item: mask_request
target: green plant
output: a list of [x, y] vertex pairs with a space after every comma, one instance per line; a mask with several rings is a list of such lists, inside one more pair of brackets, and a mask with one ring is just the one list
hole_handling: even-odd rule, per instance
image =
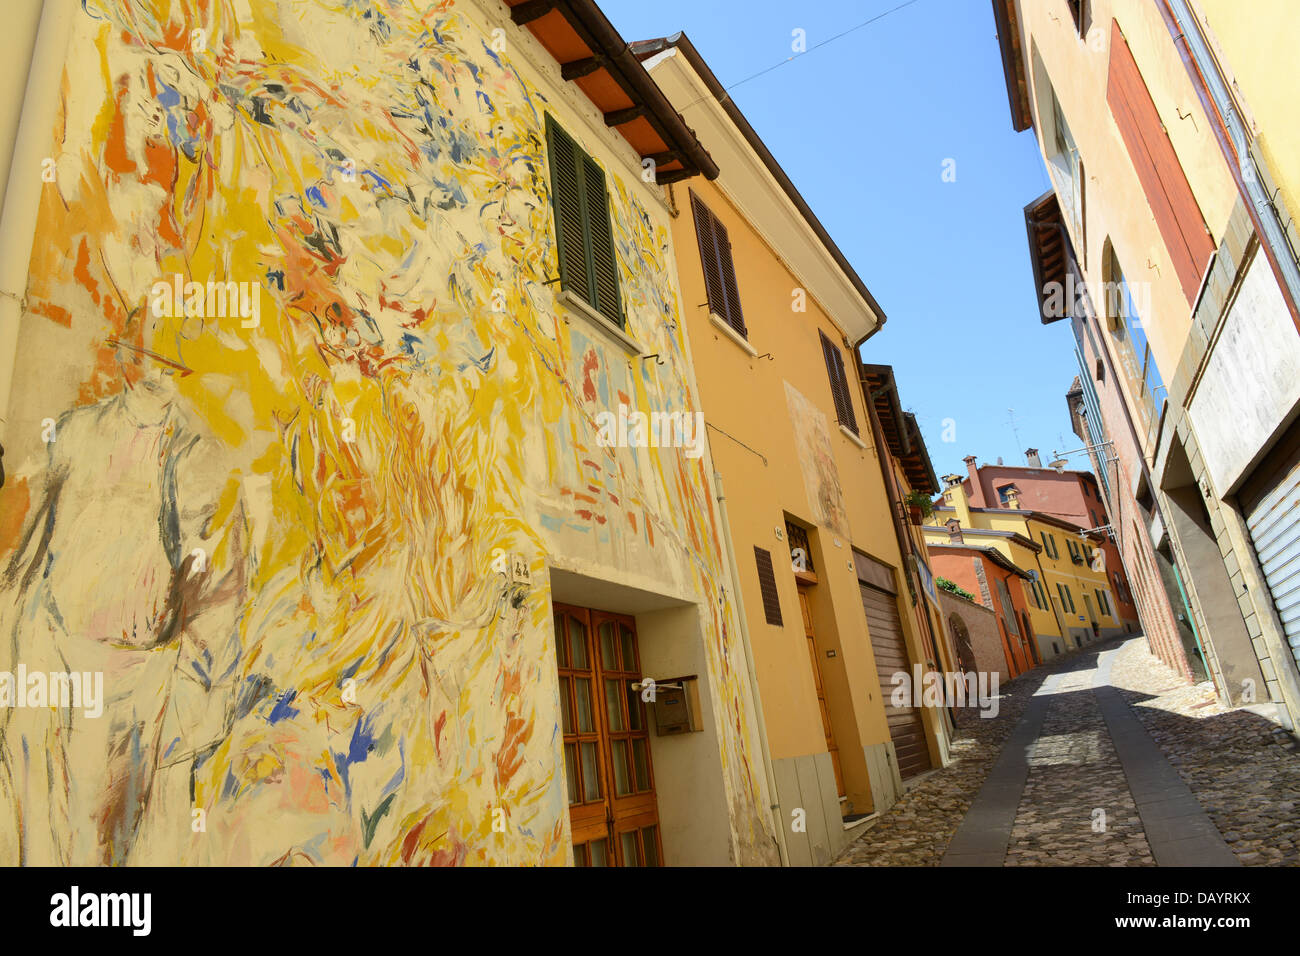
[[914, 508], [920, 510], [922, 517], [927, 518], [933, 514], [933, 506], [929, 496], [917, 490], [911, 490], [903, 499], [904, 504], [909, 510]]
[[950, 580], [943, 577], [936, 577], [935, 582], [938, 587], [965, 599], [975, 603], [975, 597], [972, 593], [965, 590]]

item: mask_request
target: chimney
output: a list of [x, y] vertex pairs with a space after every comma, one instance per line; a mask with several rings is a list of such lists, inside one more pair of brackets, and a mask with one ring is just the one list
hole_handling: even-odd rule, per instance
[[960, 522], [955, 518], [950, 518], [945, 523], [949, 536], [950, 543], [955, 544], [962, 544], [964, 541]]
[[967, 465], [970, 485], [970, 504], [976, 507], [986, 507], [986, 503], [978, 469], [976, 456], [966, 456], [963, 460]]
[[1034, 448], [1028, 448], [1025, 453], [1027, 462], [1030, 467], [1037, 468], [1041, 468], [1042, 467], [1038, 449]]
[[970, 512], [965, 489], [961, 479], [958, 475], [944, 476], [949, 485], [944, 494], [945, 502], [953, 507], [956, 513], [955, 518], [949, 520], [954, 520], [963, 525], [968, 526], [972, 525]]

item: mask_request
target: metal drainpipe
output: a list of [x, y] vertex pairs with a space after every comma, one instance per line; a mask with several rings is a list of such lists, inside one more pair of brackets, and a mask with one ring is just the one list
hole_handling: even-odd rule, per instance
[[779, 798], [768, 740], [763, 707], [749, 634], [743, 596], [739, 588], [739, 572], [732, 539], [721, 475], [715, 470], [713, 474], [715, 489], [715, 497], [719, 505], [720, 521], [731, 571], [732, 586], [739, 618], [741, 641], [744, 653], [748, 678], [755, 709], [758, 732], [771, 803], [769, 808], [775, 825], [778, 853], [782, 866], [789, 866], [789, 853], [786, 845], [784, 823], [781, 817]]
[[1210, 97], [1222, 120], [1240, 166], [1239, 181], [1258, 214], [1255, 218], [1263, 233], [1262, 240], [1281, 273], [1293, 307], [1300, 307], [1300, 267], [1277, 215], [1273, 200], [1264, 189], [1262, 171], [1249, 150], [1249, 142], [1245, 129], [1217, 65], [1185, 0], [1165, 0]]

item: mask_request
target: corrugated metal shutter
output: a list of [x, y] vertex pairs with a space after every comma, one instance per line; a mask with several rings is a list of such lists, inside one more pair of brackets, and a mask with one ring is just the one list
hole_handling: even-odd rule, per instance
[[1245, 515], [1249, 532], [1296, 666], [1300, 668], [1300, 457], [1294, 457], [1286, 471]]
[[895, 596], [859, 580], [861, 598], [866, 616], [891, 738], [894, 745], [900, 775], [905, 779], [932, 768], [921, 712], [910, 704], [895, 708], [890, 699], [896, 686], [891, 677], [899, 671], [907, 674], [910, 680], [914, 677], [907, 652]]

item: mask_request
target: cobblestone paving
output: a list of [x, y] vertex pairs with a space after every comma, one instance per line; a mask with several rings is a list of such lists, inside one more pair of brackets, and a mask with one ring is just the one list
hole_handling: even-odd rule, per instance
[[1244, 865], [1300, 866], [1300, 754], [1293, 738], [1262, 717], [1246, 709], [1226, 710], [1218, 702], [1211, 683], [1179, 685], [1176, 676], [1139, 642], [1125, 647], [1117, 657], [1110, 676], [1136, 714]]
[[1032, 672], [1001, 686], [998, 715], [993, 718], [979, 718], [976, 711], [966, 711], [951, 747], [955, 762], [946, 768], [932, 772], [917, 780], [900, 800], [879, 821], [845, 849], [833, 866], [937, 866], [950, 840], [967, 811], [1001, 749], [1002, 743], [1018, 722], [1028, 700], [1044, 679], [1046, 672]]
[[[1148, 866], [1155, 865], [1125, 777], [1091, 688], [1098, 652], [1117, 645], [1103, 645], [1025, 675], [1004, 686], [996, 719], [966, 718], [953, 743], [954, 764], [919, 778], [894, 807], [842, 852], [835, 866], [936, 866], [1031, 696], [1051, 673], [1062, 673], [1031, 758], [1029, 774], [1012, 831], [1005, 865], [1071, 865]], [[1254, 712], [1221, 708], [1210, 684], [1187, 686], [1136, 640], [1121, 646], [1110, 678], [1244, 865], [1298, 865], [1300, 857], [1300, 745]], [[1093, 830], [1093, 809], [1105, 810], [1105, 831]]]
[[[1004, 865], [1154, 866], [1154, 862], [1123, 770], [1092, 689], [1094, 671], [1091, 666], [1063, 675], [1047, 712], [1037, 744], [1029, 759], [1030, 770], [1014, 824]], [[1086, 661], [1090, 666], [1096, 656], [1088, 653]]]

